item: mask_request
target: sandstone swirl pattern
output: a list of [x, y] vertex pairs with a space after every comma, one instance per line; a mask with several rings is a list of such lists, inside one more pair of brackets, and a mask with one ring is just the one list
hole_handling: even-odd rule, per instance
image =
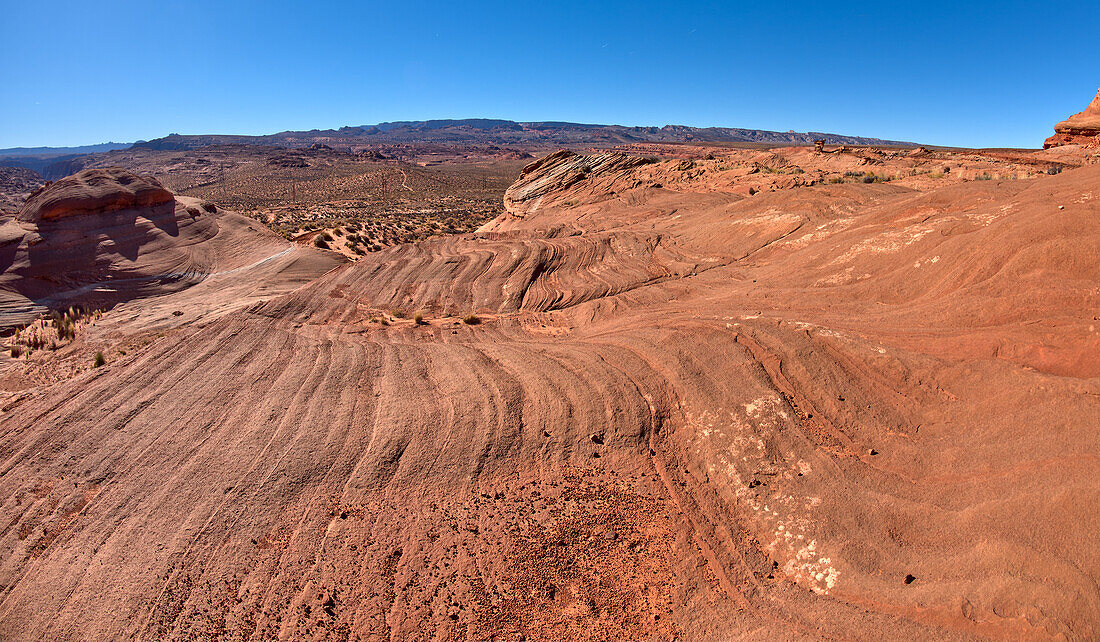
[[[919, 191], [888, 184], [821, 185], [744, 197], [702, 177], [664, 187], [681, 172], [675, 163], [563, 154], [533, 164], [506, 197], [510, 211], [474, 234], [400, 246], [337, 269], [292, 293], [172, 332], [139, 354], [44, 391], [0, 413], [0, 637], [7, 639], [274, 639], [534, 639], [1093, 638], [1100, 633], [1100, 557], [1096, 550], [1100, 407], [1100, 167], [1090, 166], [1035, 180], [978, 182]], [[394, 308], [423, 312], [429, 324], [375, 322]], [[475, 311], [479, 326], [458, 321]]]

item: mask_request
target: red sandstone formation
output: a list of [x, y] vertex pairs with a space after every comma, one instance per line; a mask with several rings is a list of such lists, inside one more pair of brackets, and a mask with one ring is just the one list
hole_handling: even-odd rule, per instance
[[84, 214], [100, 214], [128, 209], [153, 208], [174, 202], [173, 195], [153, 178], [144, 178], [117, 167], [86, 170], [58, 181], [42, 188], [32, 195], [20, 210], [18, 220], [35, 223]]
[[[0, 330], [26, 324], [46, 310], [78, 303], [96, 307], [111, 306], [127, 300], [158, 295], [192, 286], [219, 272], [244, 266], [250, 261], [275, 256], [280, 260], [264, 263], [264, 270], [295, 265], [306, 255], [315, 267], [306, 271], [311, 279], [340, 262], [335, 257], [309, 249], [295, 247], [238, 215], [227, 212], [217, 213], [213, 204], [185, 198], [177, 199], [154, 179], [136, 175], [120, 168], [86, 170], [45, 186], [32, 194], [14, 218], [0, 221], [0, 252], [5, 262], [0, 277]], [[237, 276], [255, 279], [250, 288], [260, 287], [267, 277], [254, 273]], [[302, 283], [302, 275], [297, 275], [283, 286]]]
[[[119, 306], [88, 332], [108, 356], [107, 364], [48, 386], [19, 385], [22, 362], [0, 357], [0, 380], [12, 393], [0, 401], [0, 639], [670, 640], [781, 639], [1096, 639], [1100, 634], [1100, 497], [1096, 482], [1100, 450], [1100, 166], [1079, 147], [995, 157], [965, 152], [815, 151], [799, 148], [647, 162], [623, 155], [554, 155], [530, 166], [506, 196], [509, 210], [475, 234], [438, 237], [377, 252], [244, 307], [230, 305], [121, 353], [109, 341], [144, 331], [150, 312], [237, 300], [232, 291], [200, 285]], [[255, 238], [240, 231], [217, 252], [248, 252]], [[255, 278], [245, 269], [216, 283]]]
[[1071, 116], [1066, 120], [1059, 123], [1055, 126], [1055, 135], [1048, 138], [1044, 144], [1044, 148], [1070, 144], [1078, 144], [1088, 146], [1100, 146], [1100, 90], [1098, 90], [1097, 95], [1085, 110]]

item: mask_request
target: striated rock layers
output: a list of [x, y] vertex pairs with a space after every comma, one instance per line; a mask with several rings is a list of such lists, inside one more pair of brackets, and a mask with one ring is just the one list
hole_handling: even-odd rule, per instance
[[57, 220], [61, 218], [86, 214], [100, 214], [129, 209], [154, 209], [173, 202], [174, 196], [152, 177], [141, 177], [119, 167], [86, 170], [43, 187], [30, 196], [18, 214], [19, 220], [34, 223]]
[[[242, 253], [288, 251], [291, 246], [272, 234], [255, 230], [242, 216], [217, 212], [215, 205], [188, 198], [177, 199], [157, 181], [116, 167], [86, 170], [42, 187], [30, 196], [16, 215], [0, 222], [0, 329], [25, 324], [48, 309], [78, 302], [106, 308], [121, 301], [179, 290], [204, 280], [229, 254], [241, 252], [225, 243], [246, 228], [251, 231], [250, 251]], [[339, 262], [324, 258], [313, 273], [314, 277]]]
[[1097, 95], [1084, 111], [1073, 115], [1055, 126], [1055, 134], [1047, 139], [1044, 144], [1044, 149], [1069, 144], [1077, 144], [1089, 146], [1100, 146], [1100, 90], [1098, 90]]
[[[531, 640], [1096, 639], [1100, 634], [1100, 487], [1100, 318], [1100, 165], [1024, 180], [855, 182], [806, 185], [740, 196], [722, 164], [558, 155], [529, 169], [508, 196], [513, 208], [476, 233], [437, 237], [372, 253], [288, 293], [172, 332], [108, 364], [0, 406], [0, 640], [143, 639]], [[743, 180], [808, 178], [759, 170]], [[855, 162], [835, 153], [822, 162]]]
[[579, 155], [567, 150], [560, 150], [524, 166], [517, 182], [508, 189], [504, 197], [505, 206], [514, 216], [522, 216], [525, 212], [537, 210], [541, 203], [541, 196], [555, 192], [561, 192], [592, 176], [617, 174], [654, 161], [652, 159], [630, 156], [618, 153], [607, 153], [592, 155]]

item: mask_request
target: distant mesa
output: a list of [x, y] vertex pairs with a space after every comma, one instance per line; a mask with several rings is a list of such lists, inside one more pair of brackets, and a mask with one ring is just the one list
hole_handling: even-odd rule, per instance
[[629, 126], [573, 123], [552, 121], [532, 122], [474, 118], [389, 122], [327, 130], [289, 131], [260, 136], [228, 135], [181, 135], [177, 134], [134, 144], [132, 148], [168, 151], [192, 150], [212, 145], [242, 144], [297, 148], [307, 148], [317, 143], [339, 150], [357, 151], [356, 146], [366, 144], [405, 144], [490, 145], [505, 146], [528, 145], [567, 147], [609, 146], [633, 143], [670, 143], [696, 141], [723, 143], [753, 143], [773, 145], [809, 145], [821, 138], [831, 145], [873, 145], [914, 146], [907, 142], [815, 132], [774, 131], [719, 127], [698, 128], [680, 125], [652, 126]]
[[170, 203], [174, 200], [174, 196], [153, 177], [141, 177], [119, 167], [89, 169], [47, 185], [33, 193], [20, 210], [17, 217], [22, 221], [32, 223], [55, 220], [65, 217], [90, 213], [103, 213], [127, 209], [150, 208]]
[[1085, 146], [1100, 146], [1100, 90], [1098, 90], [1097, 95], [1084, 111], [1075, 114], [1055, 126], [1055, 135], [1048, 138], [1044, 144], [1044, 148], [1048, 148], [1071, 144], [1077, 144]]

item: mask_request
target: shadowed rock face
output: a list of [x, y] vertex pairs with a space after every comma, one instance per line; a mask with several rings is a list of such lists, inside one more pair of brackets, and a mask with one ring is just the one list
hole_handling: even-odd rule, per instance
[[1056, 134], [1045, 141], [1044, 148], [1070, 144], [1078, 144], [1092, 146], [1100, 146], [1100, 90], [1098, 90], [1097, 95], [1085, 110], [1071, 116], [1066, 120], [1059, 123], [1055, 126]]
[[[370, 254], [287, 293], [181, 329], [96, 369], [0, 405], [0, 639], [77, 639], [684, 639], [1095, 639], [1100, 633], [1098, 469], [1100, 409], [1100, 166], [1068, 148], [1033, 153], [1000, 173], [1034, 167], [1033, 179], [962, 180], [960, 174], [988, 171], [991, 160], [938, 151], [907, 155], [769, 149], [741, 167], [734, 158], [643, 162], [620, 156], [558, 154], [528, 168], [509, 194], [510, 210], [474, 234], [439, 237]], [[150, 306], [227, 296], [205, 283], [103, 316], [96, 327], [141, 328]], [[874, 162], [875, 172], [922, 170], [891, 182], [810, 183], [816, 165], [851, 171]], [[388, 310], [424, 311], [423, 324]], [[1043, 171], [1054, 158], [1068, 167], [1056, 176]], [[764, 190], [744, 196], [744, 181]]]
[[[26, 324], [47, 309], [78, 303], [105, 308], [124, 301], [177, 291], [197, 284], [219, 269], [227, 254], [276, 253], [289, 251], [291, 246], [269, 232], [255, 231], [235, 214], [217, 214], [214, 205], [183, 197], [179, 201], [156, 180], [116, 168], [86, 170], [42, 187], [28, 198], [16, 216], [0, 224], [0, 329]], [[334, 265], [339, 259], [321, 258], [314, 276]], [[230, 238], [236, 236], [248, 249], [232, 249]], [[311, 249], [297, 254], [320, 255]]]
[[21, 221], [35, 223], [91, 213], [100, 214], [127, 209], [152, 208], [174, 202], [173, 195], [153, 178], [138, 176], [122, 168], [110, 168], [85, 170], [44, 187], [32, 195], [20, 210], [17, 217]]

